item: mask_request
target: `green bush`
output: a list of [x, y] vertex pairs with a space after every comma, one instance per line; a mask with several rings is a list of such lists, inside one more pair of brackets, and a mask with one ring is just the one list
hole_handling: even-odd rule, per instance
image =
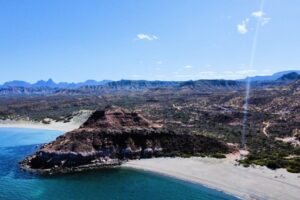
[[251, 165], [247, 163], [243, 163], [243, 166], [247, 168]]
[[287, 171], [291, 173], [300, 173], [300, 168], [293, 168], [289, 166], [288, 168], [287, 166]]
[[256, 160], [252, 162], [256, 165], [265, 166], [267, 165], [267, 164], [266, 160], [260, 159], [261, 160]]
[[220, 158], [218, 159], [225, 158], [227, 157], [223, 154], [219, 153], [214, 153], [216, 154], [212, 154], [211, 157], [216, 158]]
[[269, 168], [274, 170], [275, 169], [280, 168], [280, 165], [278, 164], [279, 163], [273, 160], [269, 160], [269, 162], [268, 160], [266, 166]]

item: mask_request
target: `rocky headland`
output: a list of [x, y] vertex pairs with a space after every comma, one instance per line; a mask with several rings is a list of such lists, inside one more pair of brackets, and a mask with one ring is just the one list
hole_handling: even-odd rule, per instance
[[95, 111], [83, 125], [79, 128], [66, 133], [50, 143], [43, 145], [35, 154], [28, 157], [21, 162], [21, 167], [27, 170], [46, 174], [67, 172], [80, 171], [90, 169], [94, 169], [102, 167], [119, 165], [128, 159], [136, 159], [156, 157], [162, 157], [207, 154], [229, 153], [230, 149], [227, 144], [214, 138], [205, 136], [179, 132], [166, 127], [162, 124], [154, 123], [144, 117], [139, 113], [126, 110], [119, 107], [110, 106], [102, 110]]

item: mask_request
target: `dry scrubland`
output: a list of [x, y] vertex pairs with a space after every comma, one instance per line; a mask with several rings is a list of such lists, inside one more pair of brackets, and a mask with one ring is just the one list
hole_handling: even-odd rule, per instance
[[[67, 124], [66, 129], [77, 128], [80, 123], [73, 123], [80, 110], [91, 110], [102, 109], [108, 105], [117, 105], [143, 114], [146, 118], [182, 133], [198, 134], [216, 138], [222, 141], [236, 145], [240, 145], [240, 139], [243, 114], [244, 88], [241, 83], [221, 81], [203, 82], [186, 82], [180, 86], [170, 85], [154, 88], [143, 85], [139, 82], [122, 82], [112, 84], [108, 87], [86, 87], [79, 90], [59, 90], [54, 94], [41, 96], [37, 95], [26, 95], [21, 98], [17, 96], [4, 96], [0, 98], [0, 117], [8, 123], [7, 119], [15, 120], [31, 121], [46, 124], [50, 123], [49, 127], [59, 124]], [[299, 131], [300, 123], [300, 83], [298, 79], [284, 84], [272, 83], [265, 84], [261, 83], [254, 85], [249, 102], [249, 118], [247, 126], [249, 131], [247, 135], [247, 147], [250, 153], [248, 157], [242, 161], [244, 166], [255, 165], [267, 166], [272, 169], [285, 168], [290, 172], [300, 172], [300, 150], [299, 143], [300, 135]], [[192, 155], [187, 154], [179, 156], [188, 157]]]

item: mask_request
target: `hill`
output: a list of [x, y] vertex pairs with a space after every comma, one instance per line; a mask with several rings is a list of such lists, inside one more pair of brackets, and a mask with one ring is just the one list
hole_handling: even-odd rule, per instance
[[194, 155], [204, 153], [208, 154], [219, 153], [227, 153], [229, 150], [226, 144], [213, 138], [200, 135], [185, 134], [179, 133], [173, 130], [163, 128], [161, 124], [156, 124], [147, 119], [137, 112], [133, 112], [117, 107], [111, 107], [94, 112], [91, 116], [79, 129], [66, 133], [58, 138], [54, 141], [41, 147], [35, 154], [25, 159], [22, 163], [23, 168], [40, 172], [45, 173], [66, 172], [87, 169], [92, 169], [108, 165], [118, 164], [123, 160], [128, 158], [133, 159], [167, 156]]

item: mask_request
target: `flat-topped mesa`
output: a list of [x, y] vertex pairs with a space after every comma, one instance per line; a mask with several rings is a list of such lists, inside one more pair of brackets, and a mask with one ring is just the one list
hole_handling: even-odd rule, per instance
[[64, 134], [52, 142], [42, 146], [35, 154], [22, 161], [21, 166], [26, 169], [32, 169], [42, 172], [54, 172], [73, 171], [77, 169], [84, 169], [97, 168], [104, 165], [119, 164], [121, 160], [126, 159], [146, 158], [164, 156], [196, 155], [198, 153], [226, 153], [230, 150], [226, 144], [216, 139], [201, 135], [187, 134], [180, 134], [175, 131], [154, 123], [135, 112], [131, 112], [127, 110], [117, 107], [107, 107], [105, 110], [95, 111], [85, 123], [80, 128]]

